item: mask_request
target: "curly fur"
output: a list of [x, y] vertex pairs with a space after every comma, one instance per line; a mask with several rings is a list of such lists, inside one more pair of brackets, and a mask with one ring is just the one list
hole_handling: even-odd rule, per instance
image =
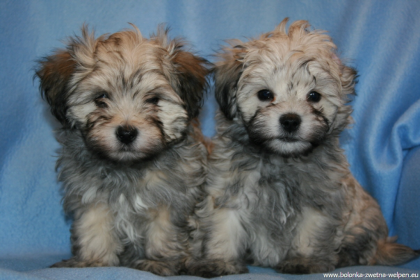
[[66, 48], [55, 51], [52, 55], [40, 60], [36, 74], [40, 80], [40, 91], [50, 105], [52, 113], [63, 125], [56, 138], [62, 146], [57, 163], [58, 178], [64, 185], [63, 207], [74, 219], [71, 231], [72, 250], [74, 257], [58, 263], [53, 267], [126, 266], [148, 271], [161, 275], [179, 275], [188, 245], [188, 220], [202, 192], [201, 187], [205, 177], [206, 148], [199, 141], [199, 131], [192, 125], [200, 109], [206, 84], [207, 62], [186, 50], [186, 43], [179, 39], [168, 39], [167, 30], [159, 27], [157, 34], [145, 39], [134, 25], [132, 29], [97, 38], [83, 26], [81, 37], [70, 38]]
[[[220, 106], [220, 111], [217, 116], [218, 128], [209, 162], [208, 179], [205, 189], [208, 197], [196, 207], [197, 229], [194, 233], [195, 240], [193, 249], [195, 258], [188, 260], [187, 267], [190, 274], [208, 277], [247, 272], [246, 261], [256, 265], [272, 267], [282, 273], [313, 273], [330, 271], [337, 267], [353, 265], [394, 265], [408, 261], [417, 256], [416, 252], [389, 239], [387, 226], [376, 201], [362, 189], [350, 172], [348, 163], [339, 145], [339, 135], [350, 122], [351, 107], [347, 103], [348, 96], [354, 93], [356, 71], [342, 63], [335, 53], [336, 47], [329, 36], [320, 31], [308, 31], [309, 25], [306, 21], [293, 22], [286, 33], [287, 18], [273, 31], [247, 42], [234, 40], [219, 53], [220, 60], [214, 68], [216, 98]], [[272, 93], [269, 99], [259, 98], [260, 91]], [[311, 99], [313, 92], [319, 93], [320, 97]], [[281, 121], [286, 116], [289, 122]]]

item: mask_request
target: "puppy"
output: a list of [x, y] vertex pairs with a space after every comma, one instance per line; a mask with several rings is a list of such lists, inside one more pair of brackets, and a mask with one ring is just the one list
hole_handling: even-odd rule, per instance
[[347, 104], [348, 96], [354, 94], [356, 71], [344, 65], [335, 54], [336, 47], [329, 36], [320, 31], [308, 31], [309, 25], [306, 21], [293, 22], [286, 34], [286, 19], [271, 32], [264, 34], [259, 38], [245, 42], [235, 40], [219, 54], [220, 59], [214, 70], [216, 98], [220, 106], [220, 111], [217, 117], [218, 126], [213, 149], [208, 162], [208, 181], [205, 188], [208, 196], [198, 207], [196, 214], [199, 220], [198, 228], [194, 233], [195, 240], [194, 249], [195, 260], [190, 260], [187, 265], [190, 274], [208, 277], [248, 272], [244, 262], [251, 260], [253, 265], [272, 267], [283, 273], [314, 273], [330, 271], [337, 267], [356, 265], [394, 265], [409, 261], [419, 253], [409, 248], [395, 243], [388, 236], [387, 226], [376, 201], [366, 193], [351, 174], [348, 163], [339, 145], [339, 135], [350, 122], [351, 107]]
[[206, 84], [207, 62], [186, 50], [186, 44], [180, 39], [169, 40], [166, 30], [162, 27], [147, 40], [133, 24], [133, 29], [97, 38], [86, 27], [82, 27], [82, 35], [70, 39], [66, 48], [57, 50], [51, 55], [39, 61], [36, 73], [40, 80], [40, 91], [50, 105], [52, 113], [63, 126], [57, 137], [62, 146], [57, 164], [58, 178], [63, 184], [63, 205], [65, 212], [73, 216], [74, 220], [71, 231], [72, 251], [74, 256], [70, 259], [57, 263], [52, 267], [126, 266], [162, 275], [175, 275], [179, 273], [188, 243], [188, 220], [200, 195], [206, 172], [204, 165], [206, 156], [206, 151], [192, 125], [199, 112]]

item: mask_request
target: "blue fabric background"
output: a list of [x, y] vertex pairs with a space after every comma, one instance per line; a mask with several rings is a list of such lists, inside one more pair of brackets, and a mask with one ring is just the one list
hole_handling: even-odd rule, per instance
[[[69, 234], [70, 221], [66, 220], [60, 204], [60, 193], [54, 170], [55, 154], [58, 147], [53, 135], [53, 129], [57, 127], [38, 91], [38, 81], [33, 79], [35, 60], [50, 53], [52, 49], [63, 46], [60, 40], [78, 33], [83, 22], [96, 29], [96, 34], [111, 33], [129, 27], [128, 22], [136, 24], [145, 36], [155, 31], [159, 23], [166, 22], [172, 29], [171, 36], [183, 36], [191, 42], [199, 54], [213, 61], [212, 53], [220, 47], [224, 39], [254, 37], [271, 30], [286, 16], [293, 20], [306, 19], [317, 29], [328, 30], [338, 47], [340, 56], [350, 65], [358, 69], [360, 76], [357, 88], [358, 96], [353, 100], [355, 125], [343, 134], [342, 142], [355, 176], [361, 183], [380, 203], [392, 235], [398, 235], [400, 242], [415, 248], [420, 248], [420, 26], [420, 1], [354, 1], [295, 1], [244, 0], [158, 1], [89, 1], [83, 0], [61, 1], [33, 0], [19, 1], [1, 0], [0, 5], [0, 260], [0, 279], [75, 279], [81, 278], [102, 279], [159, 279], [149, 273], [123, 268], [53, 269], [45, 268], [68, 255], [70, 251]], [[319, 275], [301, 277], [277, 274], [269, 269], [251, 267], [251, 275], [226, 277], [226, 279], [248, 279], [252, 277], [262, 279], [316, 279]], [[214, 115], [216, 104], [210, 92], [201, 118], [204, 133], [210, 137], [214, 134]], [[411, 269], [420, 270], [420, 259], [398, 268], [368, 267], [345, 268], [339, 271], [402, 272]]]

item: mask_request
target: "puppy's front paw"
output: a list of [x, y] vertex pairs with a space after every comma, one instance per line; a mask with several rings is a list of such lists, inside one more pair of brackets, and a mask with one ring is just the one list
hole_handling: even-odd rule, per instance
[[276, 266], [275, 270], [280, 273], [291, 274], [301, 274], [322, 273], [331, 271], [335, 269], [334, 265], [325, 261], [311, 261], [299, 259], [291, 259], [293, 260], [288, 260], [281, 263]]
[[180, 266], [179, 262], [175, 261], [161, 261], [142, 259], [144, 260], [139, 260], [135, 262], [134, 268], [141, 270], [150, 272], [157, 275], [164, 276], [169, 276], [178, 275], [180, 270]]
[[224, 275], [237, 274], [241, 274], [249, 272], [247, 268], [243, 262], [237, 261], [212, 260], [211, 260], [202, 260], [189, 264], [187, 267], [187, 275], [193, 275], [207, 278], [211, 278]]
[[89, 267], [99, 267], [108, 266], [102, 262], [96, 261], [84, 261], [80, 260], [75, 257], [74, 257], [67, 260], [65, 260], [56, 263], [49, 267], [54, 268], [72, 267], [76, 268]]

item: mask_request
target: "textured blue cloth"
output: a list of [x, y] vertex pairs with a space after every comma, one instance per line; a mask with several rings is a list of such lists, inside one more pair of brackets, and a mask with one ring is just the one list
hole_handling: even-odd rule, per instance
[[[420, 1], [399, 1], [395, 0], [361, 1], [271, 1], [267, 0], [249, 1], [240, 0], [220, 1], [88, 1], [84, 0], [60, 1], [33, 0], [19, 1], [1, 0], [0, 5], [0, 97], [0, 279], [76, 279], [80, 278], [103, 279], [160, 279], [148, 273], [125, 268], [56, 269], [45, 268], [70, 254], [69, 229], [71, 222], [65, 218], [60, 202], [60, 193], [54, 169], [56, 151], [59, 147], [53, 136], [53, 129], [57, 127], [38, 91], [38, 81], [33, 81], [35, 61], [63, 44], [59, 41], [78, 32], [84, 22], [96, 29], [96, 34], [111, 33], [129, 27], [128, 22], [135, 23], [145, 35], [154, 32], [159, 23], [166, 22], [172, 29], [171, 36], [182, 36], [191, 41], [199, 54], [213, 61], [212, 54], [225, 39], [253, 37], [271, 30], [286, 16], [293, 20], [306, 19], [317, 29], [328, 30], [338, 47], [340, 56], [350, 65], [357, 68], [360, 76], [357, 88], [358, 96], [353, 100], [355, 125], [343, 134], [342, 143], [354, 174], [364, 187], [379, 201], [392, 235], [398, 235], [400, 242], [415, 248], [420, 248], [420, 44]], [[303, 276], [280, 275], [269, 269], [251, 267], [251, 274], [228, 277], [224, 279], [311, 279], [320, 279], [321, 275]], [[342, 272], [403, 272], [407, 269], [420, 270], [420, 259], [400, 267], [358, 267], [341, 269]], [[209, 136], [214, 134], [214, 114], [216, 105], [211, 92], [201, 116], [204, 133]]]

